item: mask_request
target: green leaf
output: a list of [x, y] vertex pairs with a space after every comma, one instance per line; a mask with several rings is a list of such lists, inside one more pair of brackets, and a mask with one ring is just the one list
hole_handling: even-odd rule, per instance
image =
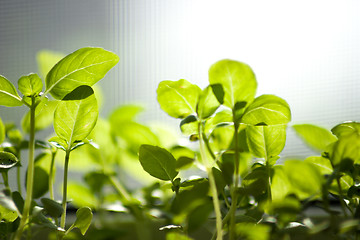
[[256, 92], [257, 84], [254, 73], [250, 67], [244, 63], [236, 61], [226, 59], [217, 62], [210, 67], [209, 72], [209, 80], [210, 84], [221, 84], [225, 93], [224, 94], [224, 105], [230, 107], [232, 110], [237, 102], [245, 102], [250, 103], [254, 98]]
[[312, 164], [299, 160], [287, 160], [284, 165], [284, 169], [287, 176], [292, 185], [292, 191], [302, 200], [309, 198], [317, 197], [321, 192], [322, 184], [324, 180], [321, 174], [316, 167], [315, 169]]
[[47, 50], [42, 50], [37, 53], [37, 62], [38, 66], [41, 76], [45, 78], [46, 76], [53, 66], [63, 58], [65, 57], [65, 54], [53, 51]]
[[15, 155], [9, 152], [0, 151], [0, 172], [3, 171], [7, 171], [11, 168], [15, 166], [18, 162], [18, 160]]
[[12, 210], [9, 209], [1, 205], [0, 206], [0, 219], [3, 221], [7, 222], [11, 222], [15, 221], [18, 217], [18, 215], [16, 211]]
[[[200, 119], [205, 119], [211, 116], [218, 109], [220, 105], [223, 100], [224, 93], [221, 85], [219, 84], [214, 84], [216, 85], [211, 85], [205, 88], [200, 94], [198, 103], [196, 107], [196, 111]], [[217, 95], [214, 95], [216, 91]]]
[[258, 97], [249, 105], [241, 119], [241, 122], [244, 123], [254, 125], [263, 124], [268, 125], [287, 124], [291, 119], [291, 114], [289, 106], [285, 100], [276, 96], [272, 95], [262, 95]]
[[360, 163], [360, 137], [358, 133], [354, 132], [346, 135], [341, 136], [333, 145], [330, 154], [330, 159], [332, 163], [334, 166], [338, 166], [342, 161], [351, 159], [350, 160], [355, 163]]
[[251, 195], [255, 197], [259, 196], [265, 193], [267, 190], [269, 176], [265, 168], [266, 167], [259, 167], [255, 169], [243, 179], [244, 190], [246, 194]]
[[42, 198], [41, 201], [45, 210], [47, 213], [48, 214], [54, 218], [56, 218], [60, 217], [63, 212], [63, 209], [61, 204], [51, 199], [47, 198]]
[[172, 117], [177, 118], [183, 118], [191, 114], [196, 113], [196, 106], [198, 102], [199, 97], [201, 93], [201, 89], [196, 85], [189, 82], [186, 80], [182, 79], [177, 81], [161, 81], [157, 89], [157, 99], [160, 105], [161, 109]]
[[336, 141], [337, 139], [333, 134], [332, 136], [331, 132], [321, 127], [309, 124], [300, 124], [296, 125], [292, 125], [298, 135], [312, 148], [321, 152], [325, 151], [327, 146], [332, 143]]
[[68, 193], [71, 200], [72, 198], [74, 206], [81, 207], [89, 206], [94, 209], [95, 209], [99, 206], [99, 202], [95, 195], [86, 187], [82, 184], [77, 183], [73, 182], [69, 182], [68, 187]]
[[61, 138], [67, 142], [67, 146], [71, 148], [74, 143], [84, 140], [90, 133], [94, 127], [96, 123], [98, 115], [97, 102], [93, 91], [91, 87], [87, 86], [80, 86], [66, 96], [58, 105], [55, 111], [54, 118], [54, 128], [57, 135]]
[[198, 129], [199, 119], [194, 115], [189, 115], [181, 121], [180, 126], [181, 132], [185, 135], [191, 135], [198, 134]]
[[[54, 116], [54, 112], [59, 102], [60, 101], [52, 101], [44, 100], [39, 103], [35, 110], [35, 131], [39, 131], [48, 127], [53, 123]], [[26, 115], [23, 118], [21, 122], [22, 128], [25, 133], [29, 133], [30, 129], [30, 111], [28, 111]]]
[[343, 136], [350, 135], [348, 134], [356, 133], [360, 134], [360, 123], [356, 122], [347, 122], [340, 124], [331, 129], [331, 132], [339, 138]]
[[7, 79], [3, 76], [0, 75], [0, 105], [2, 105], [8, 107], [20, 106], [23, 104], [22, 100], [18, 94], [13, 84]]
[[236, 235], [242, 237], [239, 239], [256, 240], [266, 240], [270, 239], [270, 237], [271, 227], [267, 225], [243, 222], [241, 223], [237, 223], [235, 227]]
[[303, 161], [313, 164], [315, 168], [317, 168], [319, 172], [323, 175], [328, 175], [332, 174], [333, 170], [333, 168], [329, 159], [319, 156], [312, 156], [307, 158]]
[[0, 145], [5, 139], [6, 129], [4, 124], [1, 118], [0, 119]]
[[34, 176], [36, 176], [34, 179], [33, 194], [33, 198], [36, 199], [41, 197], [47, 193], [49, 188], [49, 176], [46, 170], [39, 166], [35, 166], [34, 169]]
[[108, 71], [117, 64], [119, 60], [118, 55], [100, 48], [85, 47], [87, 48], [82, 48], [68, 55], [56, 64], [49, 72], [46, 77], [46, 90], [45, 94], [49, 93], [56, 99], [61, 99], [76, 88], [82, 85], [86, 85], [91, 86], [103, 78]]
[[188, 236], [178, 232], [169, 232], [168, 234], [167, 232], [166, 239], [167, 240], [193, 240], [193, 238], [188, 237]]
[[207, 133], [211, 133], [215, 128], [224, 126], [225, 125], [229, 125], [233, 124], [233, 118], [232, 113], [230, 110], [226, 109], [219, 112], [218, 112], [213, 116], [207, 119], [205, 123], [205, 132]]
[[76, 213], [76, 219], [72, 226], [71, 225], [70, 229], [74, 228], [78, 228], [83, 236], [85, 234], [89, 227], [91, 223], [93, 215], [91, 209], [88, 207], [83, 207], [79, 209], [78, 209]]
[[176, 177], [178, 173], [176, 170], [176, 161], [172, 154], [165, 149], [156, 146], [146, 145], [141, 145], [139, 152], [139, 159], [142, 166], [144, 170], [154, 177], [163, 180], [168, 180], [172, 181]]
[[35, 96], [39, 94], [42, 91], [43, 85], [42, 81], [38, 75], [34, 73], [31, 73], [31, 74], [24, 76], [21, 77], [18, 81], [18, 88], [21, 93], [25, 96], [29, 97], [30, 96]]
[[114, 110], [111, 113], [109, 117], [110, 122], [118, 124], [120, 124], [123, 122], [135, 121], [138, 114], [144, 110], [144, 108], [138, 105], [124, 105], [118, 107]]
[[[247, 142], [251, 153], [252, 153], [257, 157], [266, 159], [268, 161], [273, 157], [278, 156], [284, 148], [286, 140], [286, 125], [259, 126], [255, 126], [249, 125], [246, 129]], [[272, 165], [276, 163], [271, 163]]]
[[275, 201], [280, 201], [284, 199], [287, 195], [291, 193], [292, 187], [292, 186], [284, 170], [284, 166], [282, 165], [275, 165], [277, 166], [273, 166], [272, 170], [271, 189], [272, 200]]

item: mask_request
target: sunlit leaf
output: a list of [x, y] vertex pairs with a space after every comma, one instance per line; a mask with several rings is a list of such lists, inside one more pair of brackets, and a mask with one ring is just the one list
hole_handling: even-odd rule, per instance
[[241, 119], [241, 122], [244, 123], [254, 125], [263, 124], [268, 125], [287, 124], [291, 119], [291, 114], [289, 106], [285, 100], [276, 96], [272, 95], [262, 95], [258, 97], [249, 105]]
[[87, 48], [82, 48], [68, 55], [56, 64], [49, 72], [46, 77], [46, 90], [45, 94], [49, 93], [56, 99], [61, 99], [76, 88], [82, 85], [86, 85], [91, 86], [104, 77], [109, 70], [116, 65], [119, 60], [118, 55], [100, 48], [85, 47]]
[[313, 164], [315, 168], [317, 168], [322, 175], [329, 175], [333, 172], [333, 168], [329, 159], [319, 156], [312, 156], [307, 158], [303, 161]]
[[237, 236], [241, 237], [241, 239], [254, 240], [266, 240], [270, 239], [270, 237], [271, 227], [267, 225], [242, 222], [244, 223], [237, 223], [235, 227], [236, 232]]
[[[219, 84], [214, 84], [216, 85], [211, 85], [205, 88], [201, 93], [199, 97], [199, 100], [197, 105], [196, 108], [197, 113], [200, 119], [205, 119], [211, 116], [218, 109], [220, 105], [223, 100], [224, 93], [221, 85]], [[214, 92], [217, 92], [218, 96], [219, 97], [216, 96]]]
[[359, 163], [360, 161], [360, 137], [358, 133], [354, 132], [346, 135], [342, 136], [334, 143], [332, 147], [332, 151], [330, 153], [330, 159], [332, 163], [334, 166], [338, 166], [342, 161], [346, 160], [350, 160], [354, 162], [355, 163]]
[[194, 239], [190, 237], [181, 233], [177, 232], [169, 232], [168, 234], [167, 232], [166, 239], [167, 240], [192, 240]]
[[136, 120], [137, 115], [144, 110], [143, 107], [142, 107], [138, 105], [124, 105], [116, 108], [112, 111], [109, 117], [110, 122], [118, 124], [120, 124], [123, 122], [133, 121]]
[[232, 113], [231, 111], [226, 109], [216, 113], [216, 114], [208, 119], [207, 120], [205, 124], [205, 132], [207, 133], [211, 133], [216, 127], [220, 127], [226, 125], [232, 124], [233, 120]]
[[54, 118], [54, 127], [55, 131], [58, 136], [66, 141], [69, 147], [75, 143], [75, 142], [84, 140], [90, 133], [94, 127], [96, 123], [98, 115], [97, 103], [91, 87], [87, 86], [80, 86], [73, 91], [64, 98], [58, 105], [55, 111]]
[[194, 115], [189, 115], [181, 121], [180, 126], [181, 132], [185, 135], [189, 135], [198, 134], [198, 128], [199, 122], [198, 118]]
[[311, 147], [321, 152], [325, 151], [327, 146], [332, 143], [336, 141], [337, 139], [333, 134], [332, 136], [331, 132], [321, 127], [309, 124], [300, 124], [296, 125], [292, 125], [298, 135]]
[[47, 74], [55, 64], [65, 57], [65, 54], [62, 53], [49, 50], [42, 50], [38, 52], [36, 57], [38, 66], [41, 76], [45, 78]]
[[5, 207], [0, 204], [0, 219], [3, 221], [8, 222], [12, 222], [16, 220], [18, 216], [17, 212], [13, 210], [11, 210]]
[[69, 228], [78, 228], [83, 236], [85, 234], [89, 227], [91, 223], [93, 215], [91, 209], [88, 207], [83, 207], [79, 209], [78, 209], [76, 213], [76, 219], [72, 226]]
[[210, 84], [221, 84], [223, 88], [224, 92], [224, 105], [230, 107], [232, 110], [237, 102], [244, 102], [251, 103], [256, 93], [257, 84], [254, 73], [249, 66], [244, 63], [236, 61], [226, 59], [217, 62], [210, 67], [209, 72], [209, 80]]
[[38, 75], [34, 73], [24, 76], [22, 76], [18, 81], [18, 88], [21, 93], [25, 96], [35, 96], [39, 94], [42, 90], [43, 86], [43, 82], [42, 81]]
[[271, 190], [272, 200], [276, 201], [280, 201], [286, 197], [292, 190], [292, 186], [284, 170], [284, 169], [283, 165], [277, 165], [272, 168], [273, 174], [272, 172], [271, 186]]
[[357, 133], [360, 134], [360, 123], [356, 122], [346, 122], [338, 125], [331, 129], [331, 132], [339, 138], [342, 136], [345, 136], [353, 133]]
[[[246, 129], [247, 142], [251, 153], [255, 156], [260, 158], [264, 158], [268, 161], [270, 161], [272, 157], [279, 155], [283, 149], [285, 145], [286, 139], [286, 125], [261, 126], [255, 126], [249, 125]], [[272, 165], [276, 163], [271, 163]]]
[[1, 118], [0, 119], [0, 145], [5, 139], [6, 129], [4, 124]]
[[72, 199], [74, 205], [78, 207], [83, 207], [88, 206], [94, 209], [98, 208], [99, 202], [98, 200], [91, 191], [82, 184], [73, 182], [72, 181], [68, 183], [68, 194], [70, 199]]
[[22, 100], [18, 94], [16, 90], [14, 85], [7, 79], [3, 76], [0, 75], [0, 105], [2, 105], [8, 107], [20, 106], [23, 104]]
[[142, 166], [144, 170], [154, 177], [163, 180], [172, 180], [176, 177], [178, 173], [176, 170], [176, 161], [172, 154], [165, 149], [156, 146], [146, 145], [141, 145], [139, 152], [139, 159]]
[[191, 114], [196, 113], [196, 107], [199, 97], [201, 93], [201, 89], [196, 85], [189, 82], [186, 80], [182, 79], [177, 81], [161, 81], [157, 89], [157, 99], [160, 105], [161, 109], [171, 116], [175, 118], [183, 118]]

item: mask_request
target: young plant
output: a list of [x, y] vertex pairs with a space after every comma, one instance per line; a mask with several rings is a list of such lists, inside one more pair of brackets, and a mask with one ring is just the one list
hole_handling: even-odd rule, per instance
[[[26, 226], [30, 226], [30, 212], [33, 215], [39, 214], [39, 211], [34, 210], [31, 204], [33, 200], [34, 183], [35, 161], [34, 155], [35, 149], [35, 133], [37, 128], [36, 119], [41, 119], [41, 113], [49, 106], [47, 96], [49, 94], [54, 98], [59, 101], [55, 116], [56, 124], [55, 128], [59, 137], [59, 142], [60, 146], [64, 147], [67, 153], [67, 162], [71, 150], [81, 142], [88, 135], [95, 123], [98, 114], [91, 86], [104, 77], [107, 72], [118, 62], [118, 58], [115, 54], [100, 48], [82, 48], [70, 54], [57, 63], [48, 73], [45, 80], [45, 91], [43, 92], [43, 83], [40, 77], [36, 74], [31, 74], [21, 77], [18, 82], [18, 88], [24, 97], [20, 97], [13, 84], [3, 76], [0, 76], [0, 105], [8, 107], [14, 107], [24, 105], [30, 108], [29, 115], [23, 119], [23, 127], [29, 131], [29, 137], [28, 150], [29, 150], [27, 175], [26, 184], [26, 197], [24, 201], [24, 205], [20, 216], [21, 219], [13, 239], [20, 239]], [[92, 116], [87, 123], [85, 118], [80, 121], [71, 119], [74, 115], [62, 115], [63, 124], [58, 119], [61, 114], [68, 114], [70, 110], [77, 118]], [[58, 129], [63, 127], [66, 121], [73, 126], [68, 125], [71, 129], [70, 133], [67, 129]], [[62, 214], [61, 228], [65, 229], [65, 213]], [[64, 193], [65, 204], [63, 200], [63, 211], [66, 212], [66, 190]], [[64, 185], [66, 185], [67, 168], [64, 175]], [[91, 113], [83, 113], [87, 110]], [[91, 104], [91, 108], [87, 107]]]

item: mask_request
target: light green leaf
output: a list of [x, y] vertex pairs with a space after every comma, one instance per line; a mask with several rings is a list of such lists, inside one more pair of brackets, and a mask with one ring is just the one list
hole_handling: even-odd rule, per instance
[[224, 98], [224, 105], [230, 107], [232, 110], [237, 102], [243, 102], [250, 103], [254, 98], [256, 92], [257, 84], [254, 73], [250, 67], [244, 63], [236, 61], [226, 59], [217, 62], [210, 67], [209, 72], [209, 80], [210, 84], [221, 84], [225, 93]]
[[175, 118], [183, 118], [187, 116], [196, 112], [196, 107], [199, 97], [201, 90], [198, 86], [187, 81], [183, 79], [176, 81], [162, 81], [159, 85], [157, 91], [157, 99], [160, 105], [161, 109], [171, 116]]
[[261, 224], [257, 224], [245, 222], [241, 222], [243, 223], [237, 223], [235, 227], [236, 232], [237, 236], [238, 236], [242, 237], [239, 239], [254, 240], [266, 240], [270, 239], [270, 237], [271, 227], [267, 225]]
[[[255, 126], [249, 125], [246, 129], [247, 142], [251, 153], [253, 153], [255, 157], [263, 158], [269, 161], [273, 157], [278, 156], [284, 148], [286, 140], [286, 125], [259, 126]], [[275, 163], [271, 164], [272, 165]]]
[[199, 120], [195, 115], [189, 115], [181, 121], [180, 126], [181, 132], [185, 135], [189, 135], [198, 134], [198, 130]]
[[312, 198], [316, 197], [321, 194], [321, 190], [322, 184], [324, 180], [320, 172], [310, 163], [299, 160], [287, 160], [284, 165], [284, 169], [287, 176], [292, 186], [292, 192], [296, 194], [301, 201], [307, 198]]
[[280, 201], [284, 199], [288, 194], [292, 192], [292, 186], [284, 170], [284, 166], [282, 165], [277, 165], [272, 168], [272, 170], [273, 170], [271, 182], [271, 190], [272, 200], [276, 201]]
[[9, 222], [13, 222], [18, 218], [18, 214], [16, 210], [12, 210], [5, 207], [0, 204], [0, 219], [2, 219], [2, 221]]
[[71, 148], [74, 143], [80, 141], [84, 140], [90, 133], [94, 127], [96, 123], [98, 115], [97, 102], [93, 92], [92, 88], [88, 86], [80, 86], [66, 96], [58, 105], [55, 111], [54, 118], [54, 128], [57, 135], [61, 138], [67, 142], [69, 148]]
[[73, 204], [77, 207], [83, 207], [88, 206], [94, 209], [95, 209], [99, 206], [99, 202], [95, 195], [86, 187], [85, 188], [84, 184], [80, 184], [75, 182], [69, 182], [68, 187], [68, 193], [71, 200], [72, 198]]
[[17, 164], [18, 160], [15, 155], [9, 152], [0, 151], [0, 172], [2, 171], [6, 171], [13, 167]]
[[144, 170], [154, 177], [163, 180], [168, 180], [172, 181], [176, 177], [178, 173], [176, 170], [176, 161], [172, 154], [165, 149], [156, 146], [146, 145], [141, 145], [139, 152], [139, 159], [142, 166]]
[[[45, 99], [39, 103], [35, 110], [35, 131], [39, 131], [48, 127], [53, 123], [54, 113], [55, 110], [59, 101], [55, 100], [50, 101], [46, 99]], [[30, 129], [30, 112], [29, 110], [26, 115], [25, 114], [22, 120], [21, 123], [22, 128], [25, 133], [29, 133]]]
[[334, 143], [332, 147], [332, 151], [330, 153], [330, 159], [332, 163], [334, 166], [338, 166], [343, 160], [346, 160], [350, 159], [355, 163], [360, 163], [360, 137], [358, 133], [357, 132], [353, 132], [345, 135], [340, 136], [340, 138]]
[[307, 158], [303, 161], [313, 164], [315, 168], [317, 168], [319, 172], [323, 175], [328, 175], [332, 174], [333, 170], [333, 168], [329, 159], [319, 156], [312, 156]]
[[43, 85], [42, 81], [38, 75], [34, 73], [31, 73], [31, 74], [24, 76], [21, 77], [18, 81], [18, 88], [21, 93], [25, 96], [29, 97], [30, 96], [35, 96], [39, 94], [42, 91]]
[[347, 122], [340, 124], [331, 129], [331, 132], [339, 138], [342, 136], [345, 136], [353, 133], [357, 133], [360, 134], [360, 123], [356, 122]]
[[333, 134], [332, 136], [331, 132], [321, 127], [309, 124], [299, 124], [293, 126], [296, 132], [305, 142], [307, 144], [314, 149], [319, 151], [320, 153], [326, 150], [326, 147], [330, 144], [336, 141], [337, 139]]
[[85, 47], [87, 48], [82, 48], [68, 55], [55, 65], [46, 76], [46, 90], [45, 94], [49, 93], [56, 99], [61, 99], [76, 88], [82, 85], [86, 85], [91, 86], [103, 78], [108, 71], [118, 63], [119, 59], [117, 55], [101, 48], [97, 48]]
[[65, 54], [49, 50], [42, 50], [37, 53], [37, 62], [38, 66], [41, 76], [45, 78], [46, 76], [53, 66], [63, 58], [65, 57]]
[[8, 107], [20, 106], [23, 104], [21, 99], [16, 90], [14, 85], [7, 79], [3, 76], [0, 75], [0, 105], [2, 105]]
[[5, 135], [6, 131], [5, 126], [1, 118], [0, 119], [0, 145], [5, 139]]
[[[205, 119], [211, 116], [219, 107], [223, 100], [224, 93], [221, 85], [219, 84], [214, 84], [216, 85], [211, 85], [205, 88], [201, 93], [199, 97], [199, 100], [197, 105], [196, 108], [197, 113], [200, 119]], [[215, 95], [215, 92], [217, 92], [218, 96]]]
[[179, 232], [176, 232], [172, 231], [168, 233], [167, 232], [166, 239], [167, 240], [193, 240], [193, 238], [187, 237], [189, 236], [183, 234]]
[[118, 124], [120, 124], [123, 122], [133, 121], [136, 120], [137, 115], [143, 111], [145, 109], [141, 106], [137, 105], [124, 105], [118, 107], [114, 110], [111, 113], [109, 117], [110, 122]]
[[249, 105], [241, 119], [241, 122], [244, 123], [254, 125], [263, 124], [268, 125], [287, 124], [291, 119], [291, 114], [289, 106], [286, 101], [279, 97], [272, 95], [262, 95], [258, 97]]
[[216, 114], [208, 119], [207, 120], [205, 123], [205, 131], [206, 133], [210, 133], [217, 127], [232, 124], [233, 120], [232, 112], [230, 110], [226, 109], [225, 109], [221, 111], [216, 113]]
[[91, 223], [93, 215], [90, 208], [88, 207], [83, 207], [79, 209], [78, 209], [76, 213], [76, 219], [72, 226], [71, 226], [69, 230], [74, 228], [78, 228], [83, 236], [85, 234], [89, 227]]

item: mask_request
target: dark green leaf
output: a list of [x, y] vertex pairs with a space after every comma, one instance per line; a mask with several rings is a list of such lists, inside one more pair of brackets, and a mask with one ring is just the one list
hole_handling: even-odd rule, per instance
[[183, 169], [187, 167], [190, 167], [194, 161], [195, 159], [193, 158], [185, 157], [181, 157], [177, 159], [176, 164], [176, 169]]
[[176, 177], [178, 173], [176, 170], [176, 161], [172, 154], [165, 149], [156, 146], [146, 145], [141, 145], [139, 152], [139, 159], [142, 166], [144, 170], [154, 177], [163, 180], [172, 180]]
[[210, 214], [213, 210], [213, 205], [211, 201], [210, 200], [206, 202], [196, 208], [188, 214], [188, 230], [189, 232], [193, 232], [197, 230], [207, 221]]
[[61, 204], [51, 199], [47, 198], [42, 198], [41, 201], [45, 210], [51, 217], [56, 218], [60, 217], [63, 212], [63, 209]]
[[55, 111], [54, 118], [54, 128], [57, 135], [61, 138], [67, 142], [67, 146], [71, 148], [74, 143], [84, 140], [90, 133], [94, 127], [96, 123], [98, 116], [97, 102], [93, 92], [92, 88], [88, 86], [80, 86], [64, 98], [64, 100], [59, 103]]
[[196, 85], [192, 84], [182, 78], [181, 80], [175, 81], [162, 81], [159, 85], [157, 91], [157, 99], [160, 105], [161, 109], [171, 116], [175, 118], [183, 118], [191, 114], [196, 113], [196, 106], [198, 102], [199, 96], [201, 93], [201, 89]]
[[224, 92], [224, 105], [230, 107], [232, 110], [237, 102], [252, 102], [256, 92], [257, 84], [254, 73], [249, 66], [243, 63], [236, 61], [226, 59], [217, 62], [210, 67], [209, 72], [209, 80], [210, 84], [221, 84], [223, 88]]
[[293, 127], [298, 135], [311, 147], [321, 152], [325, 151], [327, 146], [337, 140], [335, 136], [331, 134], [331, 132], [321, 127], [309, 124], [297, 124], [299, 125], [294, 125]]
[[266, 167], [259, 167], [255, 169], [243, 179], [244, 190], [246, 194], [251, 195], [255, 197], [259, 196], [263, 194], [267, 191], [268, 182], [269, 180], [269, 176], [265, 168]]
[[291, 114], [289, 106], [285, 100], [276, 96], [272, 95], [261, 95], [254, 100], [248, 107], [242, 117], [241, 122], [246, 124], [257, 125], [261, 123], [263, 124], [270, 125], [287, 124], [291, 119]]
[[43, 87], [43, 83], [39, 76], [37, 74], [33, 73], [30, 74], [25, 76], [22, 76], [18, 81], [18, 88], [21, 93], [25, 96], [29, 97], [30, 96], [36, 96], [41, 92]]
[[6, 171], [13, 167], [17, 164], [18, 160], [14, 154], [8, 152], [0, 151], [0, 171]]
[[118, 63], [119, 59], [117, 55], [101, 48], [86, 47], [78, 50], [68, 55], [55, 65], [46, 76], [46, 90], [45, 94], [49, 93], [56, 99], [61, 99], [76, 88], [82, 85], [86, 85], [91, 86], [103, 78], [108, 71]]
[[19, 211], [19, 212], [23, 212], [24, 200], [20, 193], [16, 191], [12, 193], [12, 199], [16, 206]]
[[39, 166], [35, 166], [34, 169], [34, 178], [33, 194], [33, 198], [36, 199], [41, 197], [46, 194], [49, 188], [48, 181], [49, 183], [49, 176], [46, 170]]
[[7, 79], [3, 76], [0, 75], [0, 105], [2, 105], [8, 107], [20, 106], [23, 104], [22, 100], [18, 94], [13, 84]]
[[223, 192], [226, 185], [224, 174], [223, 172], [218, 169], [214, 167], [213, 166], [212, 171], [215, 179], [216, 185], [216, 186], [218, 194], [222, 193]]

